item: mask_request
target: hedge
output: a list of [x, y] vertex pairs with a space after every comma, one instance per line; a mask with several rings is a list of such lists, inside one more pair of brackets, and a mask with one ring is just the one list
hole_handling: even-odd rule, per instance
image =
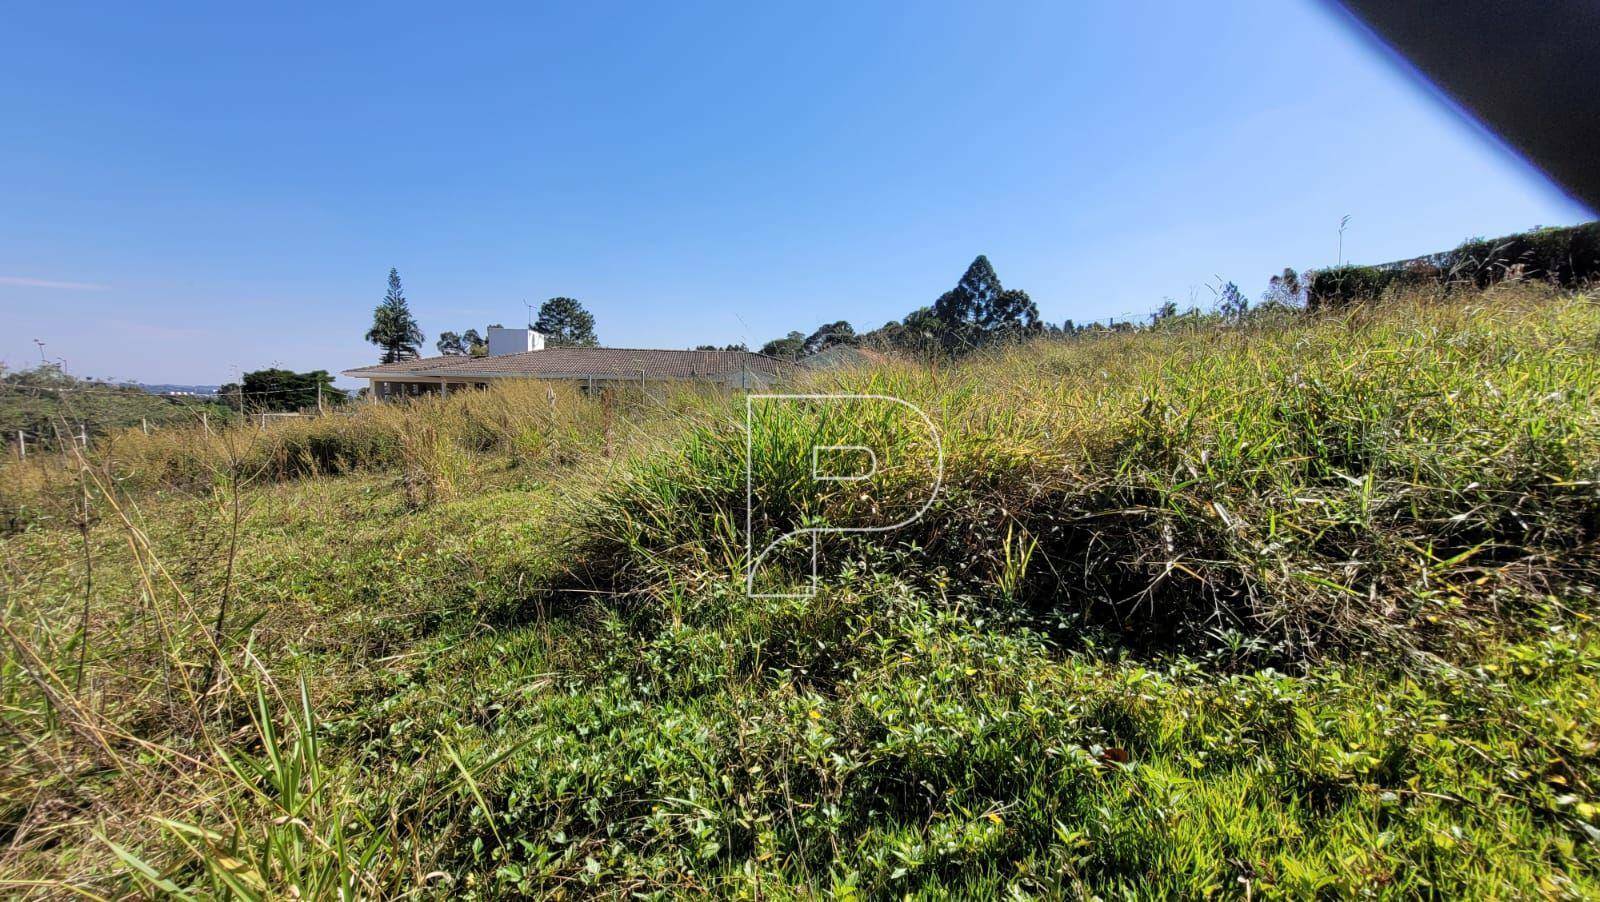
[[1494, 239], [1469, 239], [1452, 251], [1379, 266], [1341, 266], [1315, 272], [1309, 284], [1308, 297], [1311, 308], [1335, 307], [1378, 298], [1395, 289], [1434, 285], [1448, 289], [1459, 286], [1484, 288], [1510, 277], [1544, 280], [1567, 287], [1579, 287], [1600, 277], [1600, 220], [1570, 227], [1543, 228]]

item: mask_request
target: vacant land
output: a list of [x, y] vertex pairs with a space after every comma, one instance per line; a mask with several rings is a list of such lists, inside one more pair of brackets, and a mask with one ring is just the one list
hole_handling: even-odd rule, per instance
[[[1241, 326], [1181, 317], [1149, 330], [1042, 342], [955, 363], [902, 363], [818, 376], [810, 388], [898, 396], [928, 411], [944, 437], [945, 487], [925, 517], [904, 529], [831, 543], [821, 590], [811, 598], [745, 597], [745, 404], [740, 397], [587, 398], [530, 384], [219, 435], [183, 428], [111, 435], [82, 458], [35, 459], [0, 470], [5, 634], [0, 683], [0, 887], [25, 896], [161, 894], [279, 897], [686, 895], [768, 897], [1460, 895], [1600, 895], [1600, 630], [1594, 625], [1600, 504], [1600, 308], [1592, 298], [1513, 288], [1445, 300], [1402, 299], [1338, 314], [1269, 313]], [[762, 505], [819, 523], [873, 522], [880, 494], [814, 491], [795, 454], [824, 424], [800, 407], [771, 424]], [[898, 474], [909, 493], [928, 473]]]

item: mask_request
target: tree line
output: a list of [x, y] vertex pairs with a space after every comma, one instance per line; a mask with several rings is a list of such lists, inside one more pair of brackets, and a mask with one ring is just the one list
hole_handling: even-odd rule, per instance
[[[1495, 239], [1470, 239], [1452, 251], [1381, 266], [1344, 265], [1302, 272], [1289, 267], [1271, 277], [1256, 309], [1319, 308], [1375, 298], [1394, 288], [1429, 284], [1485, 286], [1509, 277], [1540, 277], [1564, 285], [1576, 285], [1600, 275], [1600, 223], [1591, 222], [1572, 227], [1539, 229]], [[1069, 319], [1059, 325], [1042, 321], [1036, 305], [1025, 290], [1005, 288], [987, 256], [978, 255], [953, 287], [930, 304], [861, 334], [846, 319], [823, 324], [810, 332], [794, 330], [759, 347], [760, 354], [794, 360], [843, 345], [958, 356], [994, 344], [1047, 333], [1073, 334], [1091, 329], [1135, 328], [1135, 322], [1080, 325]], [[397, 272], [391, 269], [389, 293], [378, 309], [368, 339], [383, 348], [383, 362], [414, 358], [423, 338], [405, 304]], [[535, 326], [552, 346], [597, 346], [593, 317], [575, 299], [560, 297], [545, 301]], [[1237, 283], [1217, 279], [1211, 310], [1224, 321], [1240, 321], [1254, 308]], [[441, 354], [485, 354], [484, 340], [470, 328], [464, 333], [444, 332], [437, 346]], [[1150, 324], [1203, 313], [1196, 304], [1182, 311], [1168, 298], [1149, 317]], [[748, 350], [741, 344], [697, 345], [697, 350]]]
[[1308, 305], [1314, 309], [1338, 307], [1377, 299], [1393, 291], [1412, 289], [1481, 289], [1508, 280], [1541, 280], [1570, 289], [1591, 283], [1600, 276], [1600, 222], [1593, 221], [1569, 227], [1539, 228], [1491, 239], [1471, 238], [1451, 250], [1376, 266], [1342, 265], [1322, 270], [1308, 278]]
[[[1492, 240], [1471, 239], [1453, 251], [1382, 266], [1342, 266], [1303, 271], [1287, 268], [1269, 278], [1267, 289], [1255, 306], [1235, 282], [1218, 279], [1209, 314], [1193, 303], [1184, 311], [1166, 298], [1145, 320], [1081, 324], [1069, 319], [1059, 325], [1041, 320], [1037, 306], [1025, 290], [1006, 288], [988, 258], [980, 254], [970, 263], [954, 287], [929, 304], [869, 331], [859, 333], [847, 319], [825, 323], [808, 332], [796, 330], [762, 344], [759, 354], [793, 361], [841, 346], [952, 356], [1044, 334], [1076, 334], [1088, 331], [1124, 330], [1208, 315], [1236, 323], [1253, 312], [1341, 305], [1380, 296], [1390, 289], [1409, 285], [1471, 283], [1479, 287], [1512, 276], [1538, 276], [1569, 286], [1600, 275], [1600, 222], [1568, 228], [1540, 229]], [[379, 347], [383, 364], [417, 358], [425, 338], [407, 304], [397, 270], [390, 269], [388, 291], [376, 310], [366, 339]], [[542, 303], [534, 328], [543, 333], [548, 347], [598, 347], [594, 318], [576, 298], [554, 297]], [[441, 355], [486, 355], [487, 341], [474, 329], [442, 332], [435, 346]], [[745, 343], [720, 345], [701, 344], [695, 350], [747, 351]]]
[[760, 353], [789, 360], [813, 355], [837, 346], [864, 346], [888, 350], [961, 354], [992, 344], [1039, 334], [1043, 329], [1037, 307], [1025, 290], [1005, 288], [987, 257], [981, 254], [972, 261], [954, 288], [938, 297], [932, 305], [918, 308], [902, 319], [885, 323], [881, 328], [858, 334], [850, 322], [843, 320], [823, 324], [811, 333], [793, 331], [762, 346]]
[[140, 386], [74, 376], [65, 372], [60, 363], [41, 362], [33, 367], [12, 371], [0, 363], [0, 441], [14, 447], [20, 431], [29, 449], [64, 444], [85, 435], [92, 436], [120, 429], [195, 423], [204, 415], [217, 424], [229, 420], [230, 413], [212, 397], [157, 395]]
[[[762, 346], [762, 354], [796, 360], [841, 345], [911, 353], [918, 356], [959, 356], [1000, 344], [1011, 343], [1042, 335], [1070, 335], [1099, 330], [1129, 331], [1147, 323], [1133, 321], [1078, 324], [1069, 318], [1059, 325], [1042, 320], [1035, 303], [1025, 290], [1006, 288], [986, 255], [980, 255], [972, 261], [954, 287], [931, 303], [869, 332], [857, 333], [849, 322], [842, 320], [822, 325], [811, 333], [793, 331]], [[1262, 303], [1266, 306], [1295, 306], [1304, 304], [1303, 276], [1290, 268], [1272, 277]], [[1234, 282], [1226, 282], [1215, 289], [1215, 314], [1227, 320], [1241, 320], [1251, 308], [1250, 301]], [[1201, 316], [1198, 306], [1182, 312], [1169, 298], [1147, 318], [1151, 325], [1182, 316]]]
[[302, 373], [280, 368], [268, 368], [243, 374], [239, 382], [226, 384], [218, 387], [217, 398], [219, 402], [236, 411], [253, 412], [286, 412], [307, 409], [325, 408], [348, 400], [348, 393], [334, 386], [332, 375], [324, 369]]
[[[333, 386], [333, 378], [325, 369], [302, 373], [280, 368], [270, 368], [245, 373], [238, 382], [221, 386], [218, 401], [238, 411], [291, 411], [329, 406], [347, 401], [350, 394]], [[372, 323], [364, 338], [379, 349], [379, 362], [385, 364], [420, 358], [425, 335], [410, 308], [397, 268], [390, 268], [387, 291], [374, 310]], [[543, 302], [533, 328], [544, 334], [548, 347], [597, 347], [594, 318], [575, 298], [557, 297]], [[483, 356], [488, 353], [487, 338], [471, 327], [461, 332], [441, 331], [434, 347], [443, 356]]]
[[[859, 334], [847, 319], [822, 324], [810, 332], [794, 331], [761, 345], [760, 354], [793, 361], [842, 346], [950, 356], [957, 356], [1000, 343], [1017, 341], [1042, 334], [1071, 334], [1101, 327], [1076, 325], [1071, 319], [1059, 326], [1041, 320], [1037, 306], [1025, 290], [1006, 288], [988, 258], [980, 254], [970, 263], [954, 287], [927, 305], [875, 329]], [[240, 383], [225, 385], [219, 393], [223, 403], [252, 410], [290, 410], [345, 401], [346, 393], [334, 388], [328, 372], [297, 373], [279, 368], [246, 373]], [[377, 347], [382, 365], [420, 358], [426, 337], [408, 303], [398, 268], [390, 268], [387, 291], [375, 309], [366, 340]], [[544, 300], [531, 327], [543, 334], [547, 347], [599, 347], [594, 316], [577, 299], [563, 296]], [[487, 356], [487, 337], [473, 329], [440, 332], [434, 348], [442, 356]], [[1304, 297], [1301, 276], [1289, 268], [1271, 280], [1269, 303], [1299, 303]], [[1250, 304], [1231, 281], [1218, 290], [1218, 311], [1229, 318], [1242, 317]], [[744, 343], [696, 345], [695, 351], [749, 351]], [[1179, 315], [1175, 304], [1168, 300], [1150, 318], [1155, 323]], [[1133, 324], [1112, 321], [1104, 328], [1133, 328]]]
[[[1377, 298], [1399, 288], [1433, 285], [1483, 287], [1508, 278], [1541, 278], [1570, 287], [1600, 277], [1600, 223], [1591, 222], [1572, 227], [1539, 229], [1495, 239], [1469, 239], [1454, 250], [1381, 266], [1344, 265], [1301, 272], [1289, 267], [1269, 279], [1268, 286], [1255, 308], [1235, 282], [1218, 280], [1211, 315], [1235, 323], [1255, 311], [1339, 306]], [[1080, 325], [1069, 319], [1059, 325], [1042, 321], [1036, 305], [1025, 290], [1005, 288], [987, 256], [978, 255], [953, 287], [927, 306], [861, 334], [846, 319], [823, 324], [808, 333], [796, 330], [762, 344], [759, 354], [795, 361], [840, 346], [954, 356], [1043, 334], [1076, 334], [1093, 330], [1127, 330], [1205, 316], [1196, 304], [1181, 312], [1175, 302], [1167, 298], [1145, 321]], [[244, 374], [239, 382], [220, 387], [218, 401], [236, 410], [289, 411], [344, 402], [348, 396], [324, 369], [303, 373], [273, 367]], [[382, 364], [419, 358], [426, 338], [408, 304], [397, 268], [391, 268], [385, 295], [375, 309], [366, 340], [378, 347]], [[577, 299], [561, 296], [543, 301], [532, 327], [544, 335], [547, 347], [598, 347], [595, 318]], [[434, 348], [444, 356], [486, 356], [488, 340], [475, 329], [440, 332]], [[698, 345], [696, 351], [748, 351], [746, 344]]]
[[[380, 363], [385, 364], [418, 358], [426, 337], [409, 307], [397, 268], [390, 268], [387, 293], [375, 309], [372, 325], [365, 338], [380, 349]], [[547, 347], [598, 347], [594, 316], [577, 300], [569, 297], [554, 297], [543, 302], [532, 328], [543, 334]], [[475, 329], [469, 328], [462, 332], [442, 331], [434, 345], [439, 354], [445, 356], [485, 356], [488, 351], [486, 338]]]

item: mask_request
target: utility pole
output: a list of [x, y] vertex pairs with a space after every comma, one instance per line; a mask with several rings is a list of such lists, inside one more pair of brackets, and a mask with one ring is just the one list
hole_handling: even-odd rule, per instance
[[1338, 258], [1337, 265], [1343, 266], [1342, 253], [1342, 243], [1343, 235], [1351, 217], [1349, 214], [1342, 217], [1338, 232], [1338, 237], [1339, 241], [1338, 248]]
[[323, 388], [320, 379], [317, 383], [317, 391], [316, 396], [317, 408], [319, 416], [324, 413], [323, 398]]

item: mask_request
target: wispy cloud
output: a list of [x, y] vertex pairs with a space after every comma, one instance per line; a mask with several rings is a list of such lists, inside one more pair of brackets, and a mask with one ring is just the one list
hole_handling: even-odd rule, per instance
[[41, 279], [28, 277], [12, 276], [0, 276], [0, 285], [54, 289], [79, 290], [93, 291], [106, 290], [109, 286], [101, 284], [84, 282]]

